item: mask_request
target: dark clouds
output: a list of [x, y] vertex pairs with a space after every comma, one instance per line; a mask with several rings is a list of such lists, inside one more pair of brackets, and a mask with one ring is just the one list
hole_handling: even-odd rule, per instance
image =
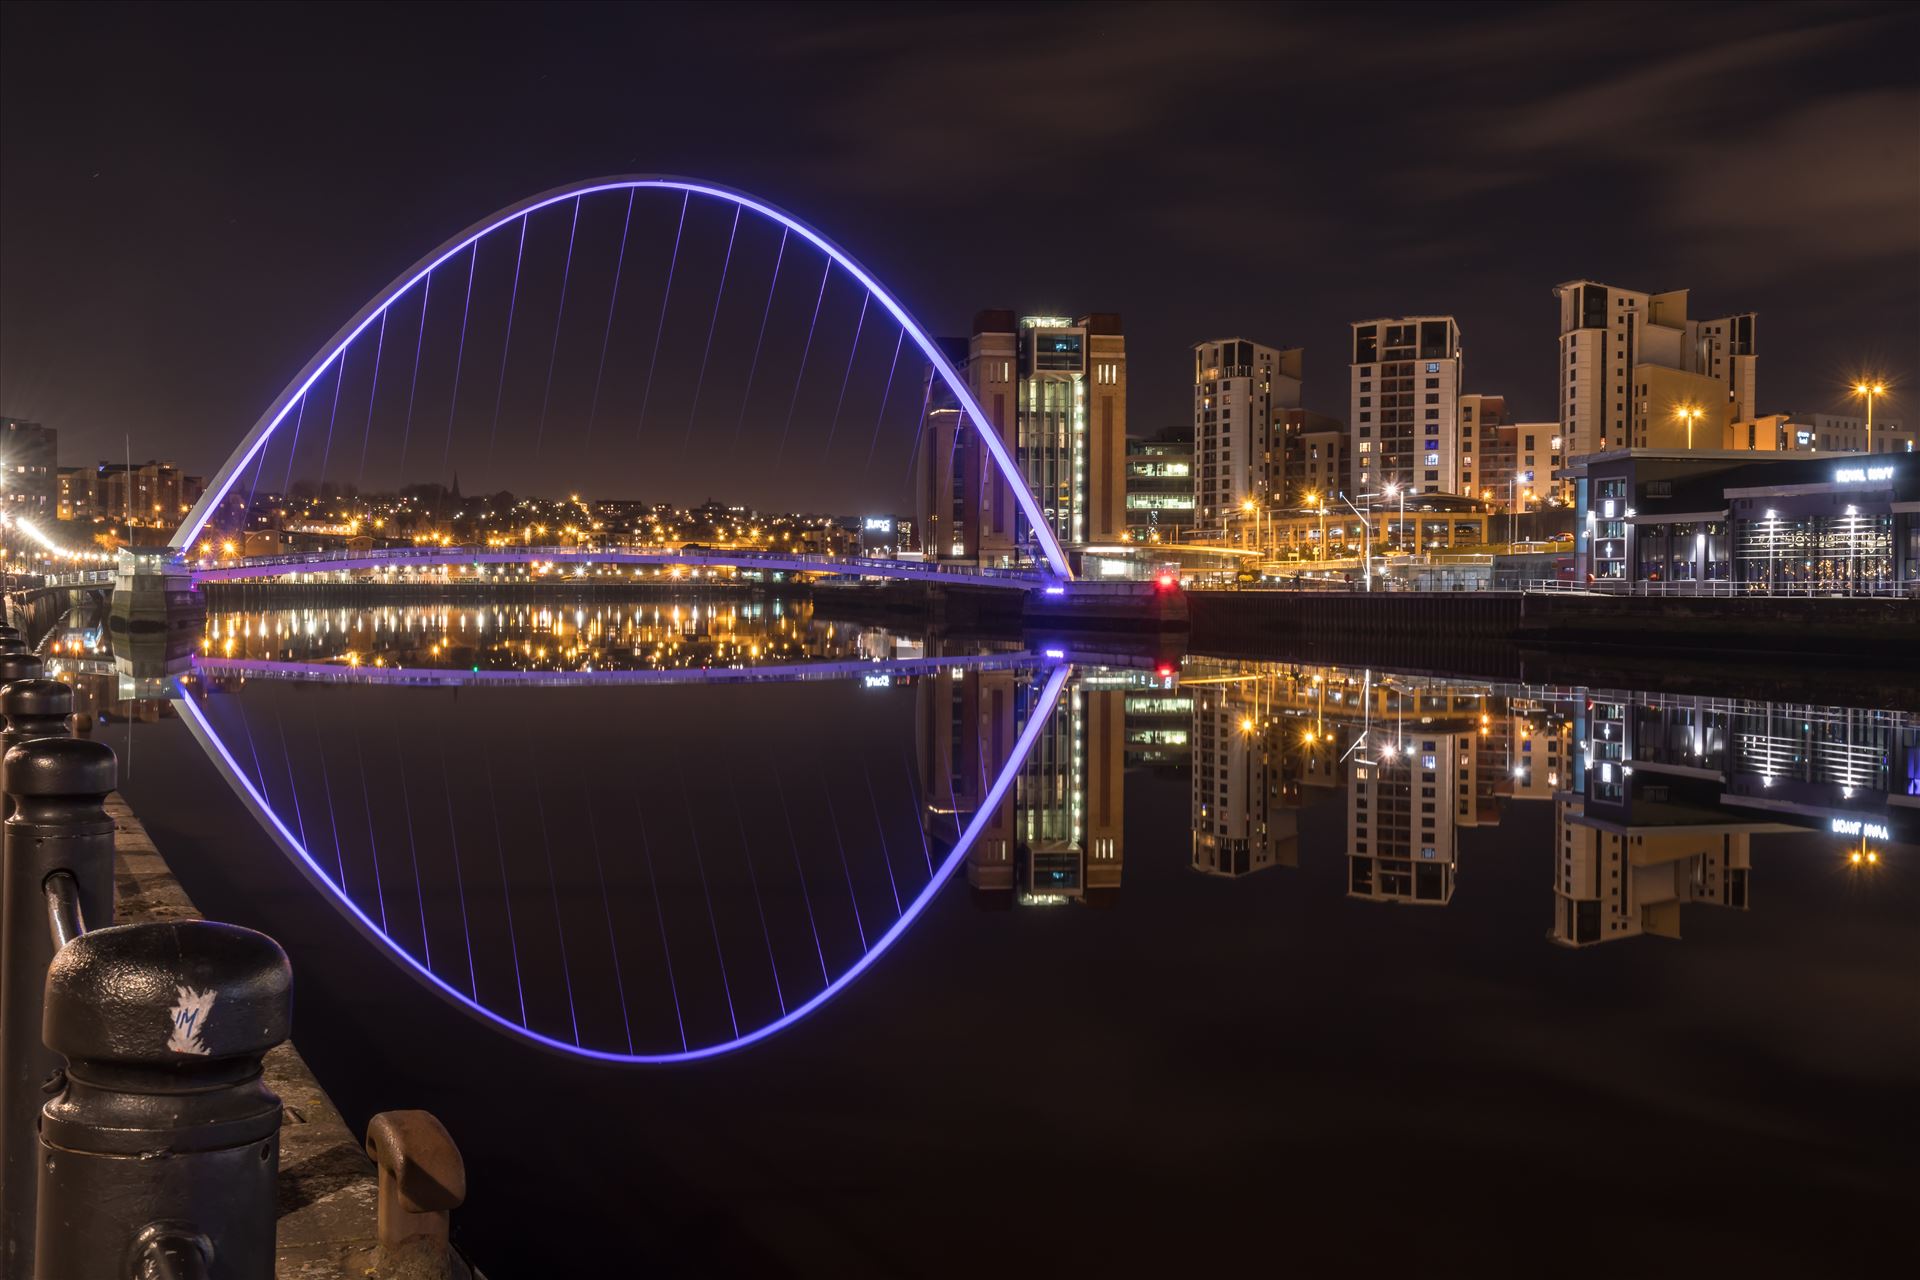
[[523, 194], [594, 172], [692, 172], [755, 190], [817, 221], [863, 257], [936, 329], [955, 330], [981, 305], [1123, 312], [1131, 341], [1136, 430], [1184, 417], [1187, 344], [1231, 332], [1308, 347], [1308, 403], [1344, 412], [1346, 322], [1367, 315], [1435, 310], [1460, 316], [1473, 389], [1508, 394], [1520, 415], [1546, 417], [1552, 405], [1553, 283], [1584, 274], [1645, 288], [1691, 287], [1701, 313], [1762, 312], [1761, 410], [1838, 408], [1846, 376], [1864, 360], [1910, 382], [1920, 341], [1920, 22], [1898, 6], [1217, 7], [464, 8], [456, 25], [434, 10], [7, 8], [0, 141], [0, 410], [61, 425], [70, 461], [132, 447], [209, 469], [295, 367], [401, 265], [454, 228]]

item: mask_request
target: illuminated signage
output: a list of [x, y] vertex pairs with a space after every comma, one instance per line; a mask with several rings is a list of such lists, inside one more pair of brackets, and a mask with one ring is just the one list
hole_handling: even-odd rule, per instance
[[1830, 820], [1831, 833], [1849, 836], [1859, 836], [1886, 841], [1891, 839], [1889, 828], [1884, 824], [1864, 821], [1857, 819], [1835, 818]]
[[1835, 483], [1864, 483], [1891, 480], [1895, 471], [1892, 465], [1861, 467], [1837, 467], [1832, 475]]
[[893, 529], [893, 520], [889, 517], [868, 516], [864, 518], [863, 527], [867, 532], [886, 533], [890, 534]]

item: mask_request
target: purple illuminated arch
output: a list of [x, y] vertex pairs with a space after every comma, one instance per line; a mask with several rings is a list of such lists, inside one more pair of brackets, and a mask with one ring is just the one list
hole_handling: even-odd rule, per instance
[[712, 183], [670, 176], [623, 176], [584, 180], [531, 196], [471, 226], [437, 248], [397, 278], [356, 314], [283, 390], [218, 471], [169, 545], [178, 553], [187, 550], [245, 469], [262, 450], [292, 409], [357, 337], [440, 266], [489, 234], [540, 209], [570, 199], [603, 192], [642, 189], [672, 190], [721, 200], [757, 214], [806, 239], [857, 280], [890, 312], [938, 372], [975, 428], [1039, 540], [1051, 570], [1062, 579], [1071, 579], [1071, 569], [1051, 527], [1016, 465], [958, 370], [899, 302], [866, 269], [827, 237], [779, 208], [738, 191]]
[[743, 1030], [734, 1038], [676, 1052], [645, 1054], [592, 1049], [549, 1036], [499, 1014], [442, 978], [389, 936], [365, 910], [334, 883], [294, 831], [288, 828], [224, 743], [190, 693], [176, 680], [176, 705], [189, 728], [236, 794], [298, 867], [342, 909], [357, 928], [448, 999], [521, 1040], [568, 1055], [613, 1063], [659, 1065], [717, 1057], [765, 1039], [808, 1017], [855, 980], [902, 936], [964, 861], [1009, 790], [1051, 716], [1072, 668], [1064, 661], [1053, 667], [1011, 752], [954, 845], [924, 887], [864, 954], [811, 998], [761, 1026]]

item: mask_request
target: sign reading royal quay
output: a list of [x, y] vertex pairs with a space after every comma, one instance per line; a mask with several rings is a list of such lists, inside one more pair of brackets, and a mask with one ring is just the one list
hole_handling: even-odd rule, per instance
[[1890, 465], [1860, 467], [1850, 466], [1836, 467], [1833, 477], [1835, 483], [1868, 483], [1892, 480], [1895, 468]]
[[1831, 833], [1849, 836], [1865, 836], [1866, 838], [1886, 841], [1891, 839], [1889, 827], [1883, 824], [1854, 819], [1836, 818], [1830, 820]]

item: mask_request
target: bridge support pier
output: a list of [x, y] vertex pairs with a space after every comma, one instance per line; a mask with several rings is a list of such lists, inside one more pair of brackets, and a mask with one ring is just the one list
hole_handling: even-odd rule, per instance
[[193, 583], [190, 571], [177, 562], [171, 549], [131, 547], [119, 551], [109, 614], [109, 630], [117, 642], [138, 636], [182, 640], [188, 651], [203, 627], [206, 611], [204, 599]]
[[1023, 620], [1026, 628], [1062, 632], [1185, 632], [1189, 627], [1186, 595], [1174, 579], [1165, 577], [1139, 581], [1075, 581], [1053, 584], [1034, 589], [1026, 597]]

